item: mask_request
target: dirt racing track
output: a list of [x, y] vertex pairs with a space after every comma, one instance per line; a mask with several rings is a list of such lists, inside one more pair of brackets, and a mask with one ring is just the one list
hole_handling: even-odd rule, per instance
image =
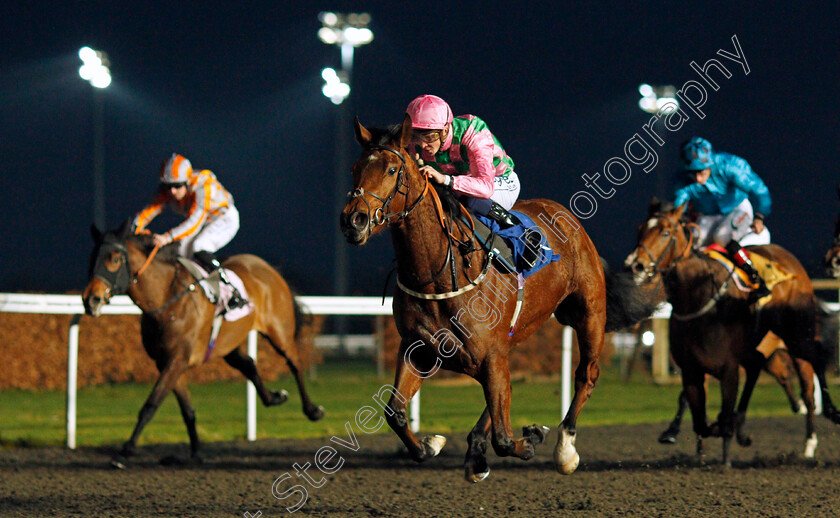
[[324, 477], [312, 466], [308, 472], [322, 486], [316, 489], [294, 475], [293, 464], [312, 463], [316, 450], [330, 443], [328, 438], [302, 441], [276, 440], [206, 444], [204, 463], [198, 466], [160, 465], [160, 458], [186, 455], [187, 444], [145, 446], [125, 471], [109, 468], [110, 448], [83, 448], [72, 452], [61, 448], [0, 450], [0, 516], [229, 517], [278, 517], [290, 514], [284, 509], [298, 501], [299, 493], [282, 502], [272, 496], [272, 483], [288, 471], [293, 476], [277, 487], [282, 492], [297, 484], [308, 485], [308, 499], [295, 516], [627, 516], [653, 517], [710, 516], [837, 516], [840, 509], [840, 432], [824, 418], [818, 422], [819, 446], [815, 462], [802, 459], [803, 426], [801, 417], [753, 419], [747, 423], [755, 441], [750, 448], [733, 447], [733, 468], [725, 471], [719, 464], [720, 440], [710, 442], [705, 466], [695, 460], [693, 434], [684, 433], [675, 446], [660, 445], [655, 440], [665, 424], [579, 428], [577, 444], [582, 460], [578, 471], [567, 478], [555, 473], [551, 457], [556, 431], [529, 462], [491, 457], [491, 477], [476, 485], [469, 485], [461, 478], [466, 433], [451, 436], [440, 457], [419, 466], [407, 458], [393, 433], [358, 437], [360, 448], [355, 452], [336, 447], [346, 462], [334, 474]]

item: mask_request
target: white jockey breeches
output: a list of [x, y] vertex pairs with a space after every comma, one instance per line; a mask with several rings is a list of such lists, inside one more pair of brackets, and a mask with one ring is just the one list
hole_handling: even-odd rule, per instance
[[185, 257], [192, 257], [195, 252], [202, 251], [215, 252], [230, 242], [236, 234], [239, 229], [239, 213], [235, 207], [229, 206], [225, 213], [206, 223], [196, 235], [179, 240], [179, 254]]
[[[750, 200], [746, 199], [728, 214], [724, 215], [703, 215], [699, 217], [697, 223], [700, 229], [700, 238], [699, 242], [701, 246], [707, 246], [714, 243], [725, 247], [732, 239], [739, 241], [752, 231], [750, 227], [753, 221], [753, 209]], [[769, 230], [766, 236], [769, 243]]]
[[491, 199], [509, 211], [517, 200], [520, 190], [520, 184], [518, 176], [515, 172], [511, 172], [506, 179], [500, 176], [494, 177], [494, 193], [489, 197]]

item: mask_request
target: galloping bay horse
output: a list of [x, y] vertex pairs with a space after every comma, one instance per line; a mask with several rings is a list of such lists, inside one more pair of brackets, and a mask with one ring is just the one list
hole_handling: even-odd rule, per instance
[[[556, 470], [568, 475], [578, 467], [579, 455], [575, 448], [576, 421], [597, 380], [605, 330], [625, 327], [648, 315], [653, 308], [628, 302], [633, 293], [619, 293], [605, 289], [605, 274], [596, 248], [576, 218], [558, 203], [544, 199], [521, 201], [513, 208], [544, 224], [542, 230], [552, 249], [563, 256], [526, 280], [522, 307], [514, 330], [509, 327], [516, 309], [516, 276], [493, 271], [488, 255], [479, 249], [471, 253], [456, 244], [471, 240], [451, 217], [444, 215], [437, 194], [407, 151], [412, 135], [411, 120], [407, 115], [402, 124], [386, 129], [367, 129], [355, 120], [355, 135], [364, 151], [353, 166], [353, 190], [339, 220], [348, 242], [361, 247], [371, 236], [389, 227], [395, 252], [398, 289], [394, 298], [394, 314], [401, 341], [393, 390], [385, 411], [388, 423], [404, 443], [413, 459], [419, 462], [438, 455], [446, 439], [436, 435], [419, 442], [409, 428], [405, 408], [424, 380], [440, 367], [476, 378], [484, 389], [486, 408], [468, 437], [465, 474], [468, 481], [479, 482], [489, 474], [485, 453], [488, 433], [496, 454], [529, 460], [549, 429], [535, 425], [524, 427], [522, 438], [514, 439], [509, 415], [511, 392], [508, 359], [511, 348], [531, 334], [553, 314], [561, 324], [571, 325], [578, 333], [580, 361], [575, 373], [575, 395], [561, 424], [554, 454]], [[634, 288], [629, 284], [611, 283], [616, 288]]]
[[[694, 431], [699, 436], [698, 453], [702, 453], [702, 438], [716, 436], [723, 437], [723, 463], [730, 466], [729, 446], [738, 421], [743, 421], [752, 391], [765, 359], [755, 348], [769, 330], [783, 340], [792, 356], [811, 363], [821, 385], [824, 415], [836, 423], [840, 423], [840, 417], [829, 396], [825, 376], [826, 365], [832, 351], [818, 339], [817, 301], [808, 275], [795, 257], [778, 245], [753, 246], [748, 249], [777, 263], [794, 277], [774, 286], [771, 301], [759, 309], [748, 303], [746, 294], [738, 290], [730, 280], [730, 272], [719, 263], [694, 250], [689, 226], [682, 218], [685, 206], [653, 214], [639, 229], [637, 247], [624, 262], [640, 284], [658, 274], [662, 275], [668, 299], [673, 309], [669, 325], [671, 354], [682, 372], [683, 387], [692, 413]], [[708, 425], [706, 412], [705, 373], [719, 378], [722, 394], [721, 411], [716, 424]], [[817, 443], [813, 423], [814, 400], [805, 393], [804, 398], [808, 413], [806, 417], [806, 448]], [[744, 365], [747, 375], [737, 414], [735, 408], [739, 382], [739, 365]]]
[[302, 314], [294, 299], [288, 286], [279, 273], [263, 260], [253, 255], [236, 255], [225, 261], [225, 268], [232, 270], [242, 279], [254, 308], [252, 313], [240, 319], [222, 324], [215, 346], [207, 357], [215, 306], [196, 287], [193, 277], [174, 258], [175, 247], [166, 247], [149, 262], [153, 246], [149, 235], [132, 235], [128, 220], [120, 229], [102, 234], [95, 227], [91, 228], [95, 245], [90, 261], [89, 281], [82, 296], [87, 314], [96, 317], [112, 295], [126, 293], [142, 311], [141, 328], [143, 346], [161, 373], [139, 414], [138, 421], [130, 438], [125, 444], [115, 462], [134, 453], [139, 436], [169, 391], [175, 393], [189, 435], [192, 460], [200, 461], [200, 445], [196, 430], [195, 415], [183, 373], [211, 358], [221, 357], [253, 383], [264, 406], [281, 405], [288, 397], [286, 391], [269, 391], [264, 385], [251, 358], [239, 350], [250, 330], [255, 329], [266, 337], [275, 350], [285, 358], [299, 388], [305, 415], [314, 422], [323, 417], [324, 409], [311, 403], [300, 373], [299, 351], [296, 339]]

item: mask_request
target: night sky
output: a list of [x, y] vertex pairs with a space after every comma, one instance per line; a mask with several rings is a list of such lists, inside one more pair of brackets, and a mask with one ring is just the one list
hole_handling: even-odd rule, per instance
[[[716, 58], [727, 66], [733, 77], [716, 76], [721, 89], [708, 91], [703, 120], [693, 113], [679, 132], [658, 128], [666, 144], [655, 147], [660, 162], [649, 174], [634, 166], [631, 177], [583, 223], [603, 256], [616, 263], [630, 253], [650, 195], [669, 196], [678, 168], [678, 145], [694, 134], [708, 138], [716, 148], [745, 158], [770, 187], [774, 210], [767, 220], [775, 242], [790, 249], [814, 276], [822, 277], [821, 256], [830, 243], [836, 213], [840, 135], [837, 124], [840, 45], [839, 10], [835, 1], [816, 8], [769, 1], [759, 10], [731, 2], [629, 3], [521, 3], [516, 7], [467, 7], [465, 2], [370, 3], [218, 2], [153, 2], [118, 2], [15, 2], [4, 7], [0, 29], [0, 162], [3, 250], [0, 262], [0, 291], [36, 290], [55, 293], [83, 289], [92, 242], [88, 231], [93, 219], [93, 89], [78, 76], [78, 49], [85, 44], [108, 53], [114, 82], [103, 93], [107, 224], [113, 228], [152, 199], [160, 164], [172, 152], [182, 153], [197, 168], [211, 168], [235, 198], [242, 217], [240, 233], [220, 254], [255, 253], [278, 267], [302, 295], [332, 294], [334, 249], [339, 209], [335, 203], [336, 138], [343, 131], [351, 144], [344, 191], [349, 189], [349, 169], [358, 152], [350, 125], [338, 127], [338, 108], [321, 94], [321, 68], [339, 66], [339, 48], [323, 44], [316, 36], [319, 10], [370, 12], [374, 42], [356, 50], [350, 110], [368, 126], [401, 122], [406, 104], [417, 95], [430, 92], [447, 99], [456, 114], [472, 113], [484, 119], [514, 160], [522, 183], [521, 198], [545, 197], [568, 204], [572, 194], [587, 189], [581, 175], [599, 173], [612, 156], [624, 157], [624, 144], [652, 117], [638, 109], [639, 83], [682, 85], [699, 77], [689, 64]], [[350, 294], [379, 295], [393, 258], [390, 240], [382, 236], [360, 249], [348, 247]], [[717, 54], [718, 49], [734, 52], [732, 36], [736, 34], [751, 72]], [[164, 219], [152, 228], [161, 231], [176, 220]]]

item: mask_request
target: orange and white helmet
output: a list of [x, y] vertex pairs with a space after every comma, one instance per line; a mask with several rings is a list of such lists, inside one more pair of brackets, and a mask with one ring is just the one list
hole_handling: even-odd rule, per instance
[[179, 184], [186, 183], [192, 175], [193, 171], [191, 164], [186, 158], [178, 154], [173, 153], [172, 155], [163, 165], [160, 172], [160, 183], [165, 184]]

